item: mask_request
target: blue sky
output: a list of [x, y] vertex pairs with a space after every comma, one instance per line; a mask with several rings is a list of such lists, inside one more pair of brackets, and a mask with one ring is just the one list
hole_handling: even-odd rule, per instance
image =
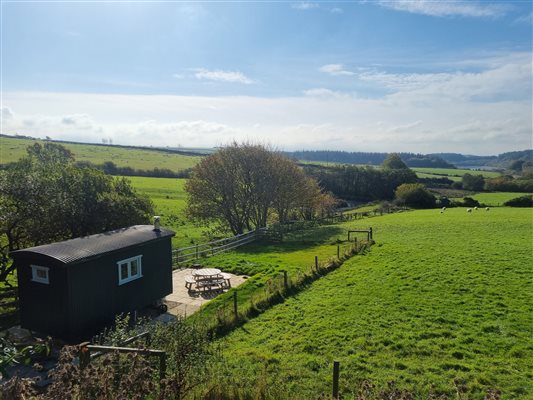
[[492, 154], [532, 147], [532, 3], [528, 1], [374, 1], [336, 2], [2, 2], [2, 133], [96, 142], [109, 137], [116, 143], [161, 146], [218, 146], [234, 139], [266, 142], [283, 149], [330, 149], [354, 151], [404, 151], [427, 152], [450, 151], [479, 154]]

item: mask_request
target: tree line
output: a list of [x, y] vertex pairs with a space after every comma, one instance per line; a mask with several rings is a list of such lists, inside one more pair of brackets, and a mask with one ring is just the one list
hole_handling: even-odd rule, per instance
[[399, 185], [406, 183], [413, 183], [417, 182], [417, 177], [415, 172], [407, 168], [393, 169], [390, 168], [378, 169], [371, 167], [361, 167], [344, 165], [326, 168], [318, 166], [308, 166], [304, 167], [306, 173], [318, 180], [323, 189], [332, 193], [336, 196], [343, 199], [361, 201], [367, 201], [387, 199], [393, 199], [395, 190]]
[[[309, 161], [332, 162], [332, 163], [381, 165], [391, 153], [365, 152], [326, 151], [295, 151], [283, 153], [288, 157], [296, 160]], [[393, 153], [399, 155], [403, 162], [409, 167], [453, 168], [456, 166], [447, 162], [441, 158], [435, 155], [427, 155], [411, 153]]]

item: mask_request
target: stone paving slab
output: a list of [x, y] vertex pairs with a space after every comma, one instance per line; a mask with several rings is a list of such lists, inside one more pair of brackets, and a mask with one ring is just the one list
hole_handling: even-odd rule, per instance
[[[185, 286], [185, 277], [192, 275], [193, 269], [174, 270], [172, 279], [173, 281], [173, 293], [165, 297], [164, 300], [168, 307], [168, 313], [177, 316], [188, 316], [198, 311], [201, 306], [222, 293], [227, 291], [227, 289], [214, 291], [189, 291]], [[248, 278], [245, 276], [241, 276], [232, 274], [228, 274], [231, 276], [230, 281], [232, 287], [236, 287], [243, 283]]]

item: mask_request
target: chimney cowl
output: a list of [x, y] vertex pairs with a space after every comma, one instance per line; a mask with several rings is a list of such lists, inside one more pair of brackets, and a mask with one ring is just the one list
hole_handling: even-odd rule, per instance
[[160, 216], [155, 216], [153, 217], [154, 223], [154, 231], [160, 231]]

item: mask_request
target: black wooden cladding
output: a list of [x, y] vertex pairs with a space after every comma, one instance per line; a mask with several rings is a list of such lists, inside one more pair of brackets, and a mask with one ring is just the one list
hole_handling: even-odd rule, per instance
[[[18, 251], [12, 253], [17, 266], [19, 289], [21, 326], [35, 331], [66, 338], [87, 336], [113, 321], [116, 314], [137, 310], [150, 304], [172, 292], [172, 259], [171, 238], [175, 232], [162, 229], [157, 233], [151, 226], [136, 226], [106, 233]], [[119, 285], [118, 262], [135, 256], [142, 256], [142, 277]], [[32, 281], [32, 264], [49, 268], [49, 284]], [[81, 246], [87, 245], [86, 249]]]

